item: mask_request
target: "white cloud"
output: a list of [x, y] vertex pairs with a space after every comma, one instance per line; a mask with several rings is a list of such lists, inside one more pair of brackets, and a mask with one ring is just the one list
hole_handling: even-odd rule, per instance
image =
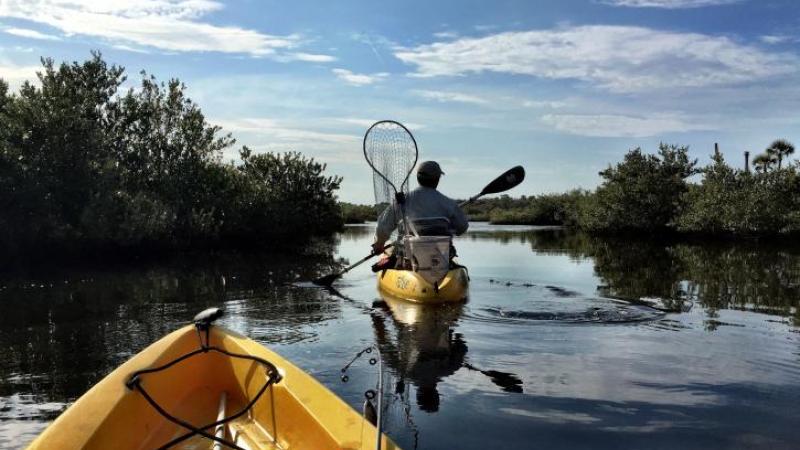
[[676, 9], [697, 8], [710, 6], [727, 5], [741, 2], [744, 0], [605, 0], [601, 2], [613, 6], [648, 8]]
[[288, 55], [290, 59], [300, 61], [325, 63], [326, 62], [332, 62], [338, 60], [334, 56], [322, 54], [314, 54], [298, 52], [296, 53], [292, 53]]
[[794, 42], [798, 40], [796, 37], [785, 35], [763, 35], [759, 37], [760, 41], [771, 45], [784, 43], [789, 42]]
[[358, 74], [346, 69], [336, 68], [331, 70], [338, 78], [352, 85], [359, 86], [372, 84], [389, 75], [384, 72], [372, 74]]
[[462, 76], [471, 73], [493, 72], [553, 79], [576, 79], [615, 92], [630, 92], [679, 87], [702, 87], [759, 81], [772, 77], [796, 73], [800, 66], [800, 59], [793, 54], [768, 52], [753, 46], [739, 44], [728, 38], [694, 33], [679, 33], [632, 26], [580, 26], [522, 32], [507, 32], [479, 38], [467, 38], [396, 50], [395, 56], [406, 63], [416, 66], [415, 76], [424, 77], [447, 76]]
[[35, 65], [26, 66], [13, 64], [7, 61], [0, 60], [0, 79], [4, 80], [8, 83], [11, 90], [16, 90], [27, 80], [33, 83], [37, 83], [38, 79], [36, 75], [37, 71], [41, 70], [41, 66]]
[[595, 137], [632, 137], [637, 138], [655, 136], [667, 133], [695, 131], [713, 129], [709, 126], [677, 115], [654, 115], [646, 117], [637, 117], [621, 115], [600, 114], [594, 115], [562, 114], [549, 114], [542, 116], [542, 120], [556, 129], [571, 134]]
[[3, 29], [4, 32], [10, 34], [17, 36], [41, 40], [49, 40], [53, 41], [62, 40], [57, 36], [51, 35], [40, 32], [32, 29], [16, 28], [12, 27]]
[[522, 102], [522, 106], [528, 108], [548, 108], [555, 109], [562, 108], [568, 105], [566, 101], [557, 101], [535, 100], [525, 100]]
[[127, 51], [135, 53], [144, 54], [150, 54], [147, 50], [122, 44], [115, 44], [110, 47], [120, 50]]
[[[336, 121], [362, 127], [365, 129], [365, 130], [381, 119], [369, 119], [361, 118], [348, 117], [344, 118], [337, 118]], [[425, 127], [424, 125], [418, 123], [408, 122], [403, 122], [403, 125], [412, 130], [416, 130], [421, 129]]]
[[235, 119], [209, 119], [209, 123], [219, 125], [227, 132], [245, 132], [269, 138], [281, 143], [301, 143], [305, 144], [312, 143], [353, 144], [359, 143], [362, 137], [348, 134], [323, 132], [290, 126], [269, 118], [239, 118]]
[[480, 105], [489, 103], [486, 99], [473, 95], [455, 92], [422, 90], [414, 90], [413, 93], [423, 98], [440, 102], [453, 102], [475, 104]]
[[378, 121], [373, 119], [353, 118], [338, 118], [337, 120], [340, 122], [346, 123], [351, 125], [355, 125], [366, 129]]
[[458, 37], [459, 35], [458, 33], [451, 31], [444, 31], [440, 32], [437, 32], [432, 35], [435, 37], [441, 39], [453, 39]]
[[113, 0], [103, 1], [81, 0], [0, 0], [0, 17], [22, 19], [56, 28], [68, 35], [81, 35], [99, 37], [115, 43], [132, 44], [177, 52], [200, 51], [231, 53], [243, 53], [259, 56], [273, 54], [276, 50], [293, 47], [299, 41], [297, 36], [272, 36], [253, 30], [232, 26], [219, 26], [199, 21], [203, 16], [223, 8], [221, 3], [208, 0]]
[[[209, 123], [221, 126], [225, 132], [231, 132], [241, 144], [246, 145], [256, 153], [271, 152], [297, 151], [326, 163], [336, 163], [341, 171], [343, 165], [349, 165], [358, 159], [353, 155], [361, 155], [362, 133], [352, 133], [340, 132], [335, 128], [323, 128], [311, 129], [307, 121], [277, 120], [271, 118], [257, 117], [243, 117], [245, 118], [209, 119]], [[223, 156], [224, 160], [237, 159], [239, 148], [235, 147], [226, 150]], [[342, 173], [334, 170], [331, 173]]]

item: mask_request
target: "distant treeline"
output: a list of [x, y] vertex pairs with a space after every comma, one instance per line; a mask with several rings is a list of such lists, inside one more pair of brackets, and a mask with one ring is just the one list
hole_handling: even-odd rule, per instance
[[[702, 167], [688, 157], [688, 147], [661, 144], [656, 154], [647, 154], [638, 148], [629, 151], [621, 162], [600, 172], [603, 182], [594, 191], [576, 190], [565, 193], [513, 198], [505, 196], [480, 200], [464, 208], [471, 220], [503, 224], [564, 225], [602, 234], [634, 233], [639, 234], [685, 234], [715, 236], [770, 236], [791, 235], [800, 232], [800, 164], [786, 160], [794, 151], [792, 144], [779, 138], [771, 144], [764, 153], [754, 158], [755, 171], [730, 167], [718, 151], [713, 154], [709, 165]], [[349, 206], [353, 210], [362, 211], [364, 217], [376, 218], [370, 207]]]
[[142, 72], [139, 87], [118, 93], [125, 79], [124, 68], [107, 65], [97, 53], [83, 63], [54, 65], [53, 60], [44, 60], [38, 84], [26, 82], [17, 93], [10, 93], [7, 84], [0, 79], [0, 252], [6, 254], [37, 249], [85, 250], [131, 247], [195, 247], [235, 241], [246, 243], [285, 242], [333, 232], [342, 225], [342, 216], [335, 195], [341, 180], [324, 174], [325, 166], [297, 153], [254, 155], [246, 146], [240, 149], [237, 163], [223, 161], [223, 150], [231, 149], [236, 141], [218, 127], [209, 125], [199, 107], [185, 96], [184, 85], [175, 79], [163, 84]]
[[[765, 236], [788, 235], [800, 232], [800, 168], [797, 163], [784, 160], [795, 150], [787, 140], [779, 139], [772, 143], [763, 154], [755, 158], [755, 171], [734, 168], [726, 163], [721, 153], [715, 152], [709, 165], [702, 167], [688, 157], [688, 147], [661, 144], [657, 154], [646, 154], [639, 148], [629, 151], [621, 162], [600, 172], [603, 182], [595, 191], [578, 190], [567, 193], [516, 198], [503, 197], [481, 201], [466, 208], [472, 220], [488, 220], [494, 223], [504, 223], [571, 226], [598, 233], [622, 233], [655, 234], [672, 233], [721, 236]], [[689, 181], [692, 176], [701, 176], [697, 181]]]
[[349, 224], [361, 224], [366, 222], [375, 221], [382, 210], [380, 206], [354, 204], [345, 202], [339, 204], [341, 209], [344, 223]]
[[556, 225], [563, 225], [570, 221], [569, 217], [573, 208], [575, 199], [583, 194], [580, 190], [569, 193], [561, 194], [547, 194], [536, 196], [523, 196], [516, 199], [506, 195], [495, 198], [484, 198], [468, 205], [463, 209], [471, 221], [487, 221], [494, 224]]
[[[567, 212], [562, 209], [571, 203], [569, 199], [582, 194], [579, 190], [573, 193], [565, 194], [558, 194], [513, 198], [506, 195], [496, 198], [481, 199], [464, 207], [465, 212], [471, 221], [486, 221], [496, 224], [564, 225]], [[345, 224], [359, 224], [376, 220], [386, 205], [363, 205], [341, 202], [340, 204]]]

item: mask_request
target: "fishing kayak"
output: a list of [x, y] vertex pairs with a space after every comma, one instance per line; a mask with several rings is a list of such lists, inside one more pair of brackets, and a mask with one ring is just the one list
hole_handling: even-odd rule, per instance
[[401, 299], [417, 303], [431, 303], [458, 302], [466, 300], [468, 293], [469, 279], [467, 270], [464, 266], [451, 269], [436, 287], [416, 272], [409, 270], [386, 269], [378, 273], [378, 287], [383, 292]]
[[[309, 375], [276, 353], [242, 335], [211, 324], [221, 313], [211, 309], [197, 315], [195, 324], [184, 327], [162, 338], [120, 366], [93, 387], [62, 414], [30, 445], [29, 449], [145, 449], [165, 448], [180, 449], [375, 449], [378, 431], [369, 421]], [[398, 449], [390, 439], [381, 434], [381, 449]]]

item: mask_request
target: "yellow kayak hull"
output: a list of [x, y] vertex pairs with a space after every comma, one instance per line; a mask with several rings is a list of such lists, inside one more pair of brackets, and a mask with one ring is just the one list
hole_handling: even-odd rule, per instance
[[[245, 449], [375, 449], [377, 429], [342, 400], [309, 375], [269, 349], [245, 337], [217, 326], [211, 326], [210, 344], [228, 351], [262, 358], [275, 365], [283, 379], [267, 388], [249, 412], [226, 425], [226, 436]], [[195, 326], [187, 326], [169, 334], [123, 364], [93, 387], [62, 414], [30, 445], [28, 449], [156, 449], [187, 430], [163, 418], [143, 397], [141, 393], [125, 386], [129, 376], [137, 370], [159, 366], [200, 347]], [[216, 351], [196, 355], [177, 364], [162, 372], [148, 374], [141, 379], [148, 392], [167, 412], [198, 427], [217, 421], [223, 391], [227, 399], [226, 415], [231, 415], [247, 404], [264, 384], [266, 377], [263, 367], [252, 361], [232, 358]], [[213, 448], [213, 442], [201, 436], [195, 436], [171, 448]], [[396, 445], [383, 434], [382, 448], [396, 450]]]
[[438, 289], [415, 272], [408, 270], [387, 269], [378, 273], [378, 286], [381, 291], [397, 298], [416, 303], [432, 303], [461, 302], [466, 300], [468, 295], [469, 279], [467, 269], [460, 267], [449, 271], [439, 284]]

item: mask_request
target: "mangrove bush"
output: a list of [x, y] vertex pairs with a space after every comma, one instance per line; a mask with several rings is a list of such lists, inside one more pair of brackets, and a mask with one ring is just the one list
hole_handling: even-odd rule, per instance
[[0, 247], [6, 252], [37, 248], [67, 248], [126, 247], [145, 244], [164, 247], [206, 245], [230, 239], [251, 242], [284, 241], [332, 232], [341, 226], [342, 218], [335, 194], [341, 181], [338, 177], [325, 176], [325, 165], [296, 153], [254, 155], [247, 147], [241, 149], [239, 161], [223, 162], [223, 152], [235, 144], [233, 137], [207, 122], [199, 106], [185, 96], [185, 86], [176, 79], [163, 84], [143, 72], [138, 88], [119, 92], [126, 79], [124, 68], [107, 64], [97, 52], [84, 63], [58, 64], [45, 58], [37, 83], [25, 82], [17, 93], [11, 93], [6, 82], [0, 80]]

